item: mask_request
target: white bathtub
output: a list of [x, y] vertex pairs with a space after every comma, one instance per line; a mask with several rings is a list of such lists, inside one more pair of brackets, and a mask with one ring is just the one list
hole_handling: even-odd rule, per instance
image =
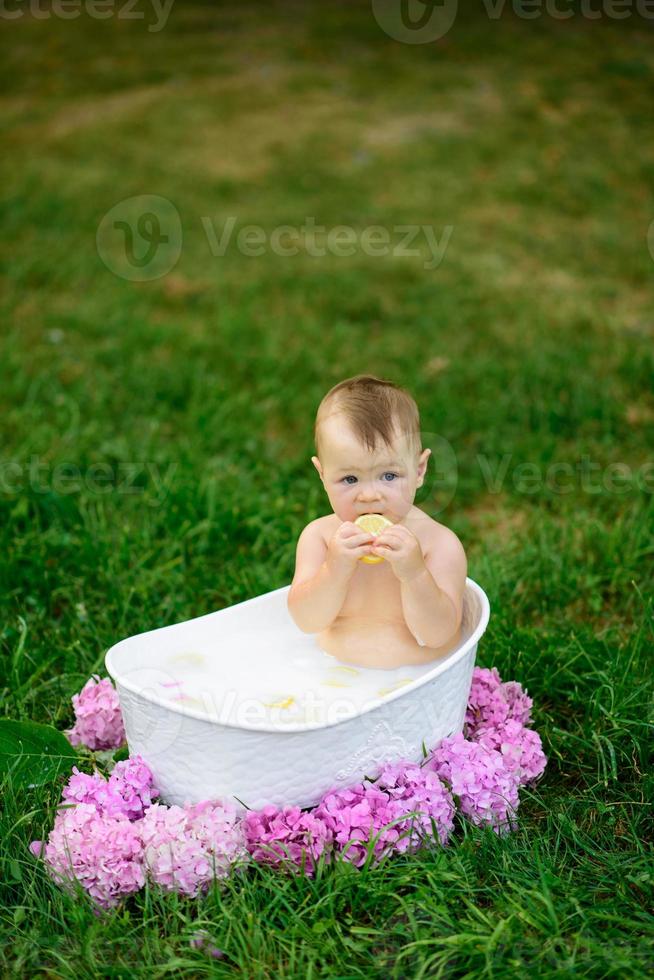
[[316, 650], [315, 638], [298, 630], [287, 610], [287, 586], [200, 617], [126, 638], [107, 651], [105, 664], [118, 692], [130, 754], [140, 754], [150, 767], [164, 803], [182, 805], [208, 799], [230, 801], [238, 809], [258, 809], [267, 804], [314, 806], [330, 788], [345, 788], [367, 776], [375, 778], [385, 762], [403, 759], [418, 761], [445, 736], [462, 730], [478, 642], [487, 627], [490, 610], [486, 594], [468, 577], [464, 596], [462, 642], [446, 659], [413, 670], [414, 680], [357, 712], [344, 698], [339, 711], [324, 722], [283, 722], [281, 710], [273, 721], [239, 710], [236, 723], [227, 711], [228, 695], [220, 702], [207, 697], [202, 706], [174, 705], [161, 696], [161, 680], [171, 676], [164, 665], [171, 653], [186, 649], [211, 650], [211, 656], [221, 656], [226, 669], [254, 649], [262, 665], [268, 657], [286, 658]]

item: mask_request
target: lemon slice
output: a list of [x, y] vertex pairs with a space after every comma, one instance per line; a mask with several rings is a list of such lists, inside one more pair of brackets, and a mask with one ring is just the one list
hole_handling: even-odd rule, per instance
[[170, 663], [174, 663], [185, 664], [191, 666], [200, 666], [204, 664], [204, 656], [195, 652], [188, 652], [184, 653], [181, 653], [169, 658], [167, 662]]
[[278, 700], [273, 702], [263, 702], [264, 706], [275, 708], [275, 707], [284, 708], [288, 708], [296, 699], [292, 696], [288, 696], [287, 698]]
[[[364, 530], [376, 536], [384, 529], [389, 526], [392, 526], [393, 522], [389, 520], [380, 514], [365, 514], [358, 517], [354, 522], [358, 526]], [[361, 557], [359, 560], [365, 563], [378, 563], [384, 561], [384, 557], [378, 556], [367, 555]]]

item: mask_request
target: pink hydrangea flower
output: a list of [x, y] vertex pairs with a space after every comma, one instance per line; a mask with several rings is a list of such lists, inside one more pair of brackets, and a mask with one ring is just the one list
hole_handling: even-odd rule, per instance
[[396, 846], [401, 832], [396, 824], [383, 830], [386, 824], [405, 813], [400, 801], [392, 800], [389, 795], [375, 785], [360, 783], [348, 789], [333, 790], [324, 795], [319, 804], [313, 812], [316, 817], [324, 822], [331, 834], [334, 842], [334, 849], [342, 852], [342, 857], [359, 867], [366, 862], [369, 842], [374, 835], [380, 834], [373, 846], [373, 862], [377, 863], [386, 854], [391, 852]]
[[99, 811], [108, 810], [110, 805], [107, 799], [107, 781], [98, 770], [92, 775], [81, 772], [77, 766], [73, 766], [72, 774], [62, 792], [62, 800], [67, 803], [82, 803], [94, 805]]
[[320, 855], [327, 849], [327, 860], [333, 836], [323, 821], [312, 812], [304, 812], [297, 806], [289, 806], [279, 809], [273, 805], [268, 805], [257, 811], [247, 811], [244, 820], [244, 828], [248, 849], [254, 860], [265, 863], [301, 869], [303, 864], [306, 875], [313, 876]]
[[[150, 770], [140, 755], [116, 764], [108, 780], [97, 772], [89, 776], [75, 767], [61, 798], [69, 806], [60, 807], [47, 843], [32, 841], [30, 851], [43, 858], [53, 878], [67, 889], [76, 878], [92, 897], [95, 910], [113, 907], [122, 897], [142, 887], [147, 877], [161, 887], [194, 896], [204, 892], [215, 877], [222, 878], [251, 859], [278, 865], [287, 861], [311, 875], [322, 852], [330, 859], [336, 850], [358, 867], [366, 861], [371, 836], [377, 835], [372, 860], [392, 852], [403, 852], [434, 840], [434, 829], [440, 844], [446, 844], [453, 827], [455, 803], [473, 823], [489, 825], [502, 834], [512, 826], [518, 804], [518, 787], [540, 777], [547, 763], [538, 734], [528, 728], [532, 702], [518, 682], [503, 683], [496, 669], [475, 668], [463, 733], [444, 739], [422, 765], [407, 761], [386, 764], [377, 779], [326, 793], [318, 806], [307, 812], [296, 806], [267, 807], [240, 817], [232, 805], [209, 801], [182, 807], [152, 803], [158, 793]], [[110, 680], [94, 676], [73, 699], [77, 725], [67, 733], [73, 745], [83, 744], [94, 750], [117, 748], [126, 740], [117, 695]]]
[[206, 930], [202, 929], [195, 931], [190, 940], [190, 944], [192, 948], [198, 949], [215, 959], [221, 959], [225, 957], [225, 952], [214, 944], [214, 942]]
[[541, 739], [537, 732], [524, 726], [515, 720], [510, 719], [497, 727], [483, 727], [477, 730], [475, 740], [485, 748], [497, 750], [502, 754], [506, 766], [517, 778], [520, 785], [525, 785], [541, 776], [546, 766], [547, 759], [543, 751]]
[[122, 812], [132, 821], [140, 819], [152, 803], [154, 798], [160, 795], [154, 783], [153, 774], [141, 756], [138, 754], [115, 764], [108, 781], [108, 788], [115, 798], [120, 800]]
[[504, 833], [509, 830], [518, 806], [518, 778], [507, 768], [502, 753], [466, 739], [459, 733], [444, 739], [429, 757], [425, 765], [433, 770], [449, 784], [463, 814], [476, 824], [488, 824], [498, 833]]
[[117, 905], [123, 897], [139, 890], [145, 882], [142, 860], [142, 842], [136, 826], [123, 816], [109, 816], [101, 814], [93, 804], [81, 802], [58, 810], [54, 825], [44, 849], [41, 841], [31, 842], [30, 849], [35, 856], [43, 858], [48, 872], [54, 881], [74, 896], [75, 892], [72, 882], [76, 879], [88, 893], [95, 904], [94, 911], [111, 908]]
[[530, 725], [532, 701], [518, 682], [502, 682], [499, 674], [496, 668], [486, 668], [474, 667], [472, 682], [465, 718], [465, 732], [468, 738], [473, 738], [480, 727], [496, 727], [509, 720], [515, 720], [525, 726]]
[[400, 833], [411, 830], [403, 840], [398, 840], [395, 850], [401, 853], [414, 846], [419, 846], [427, 839], [433, 838], [432, 819], [441, 844], [446, 844], [453, 827], [455, 807], [451, 794], [434, 771], [419, 765], [408, 762], [389, 763], [383, 768], [375, 784], [378, 788], [383, 789], [398, 806], [399, 811], [407, 814], [418, 810], [418, 815], [396, 825]]
[[133, 821], [142, 817], [146, 809], [151, 805], [153, 797], [158, 796], [158, 790], [154, 787], [152, 774], [140, 755], [115, 764], [108, 781], [97, 771], [91, 775], [80, 772], [77, 766], [73, 766], [73, 773], [62, 793], [63, 802], [93, 804], [102, 815], [116, 816], [122, 815]]
[[156, 803], [149, 807], [144, 816], [137, 824], [144, 849], [144, 866], [149, 879], [168, 891], [176, 891], [194, 897], [207, 890], [214, 878], [225, 878], [235, 863], [249, 860], [242, 824], [233, 806], [210, 801], [203, 802], [182, 807], [175, 805], [169, 807]]
[[76, 718], [75, 726], [64, 732], [73, 746], [83, 745], [92, 750], [106, 750], [120, 747], [126, 739], [118, 695], [109, 678], [99, 679], [99, 674], [94, 674], [83, 687], [80, 693], [72, 696], [72, 702]]

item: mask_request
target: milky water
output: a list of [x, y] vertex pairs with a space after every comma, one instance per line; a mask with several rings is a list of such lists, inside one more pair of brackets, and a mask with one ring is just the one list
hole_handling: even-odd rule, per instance
[[225, 647], [200, 645], [180, 646], [178, 650], [169, 650], [157, 661], [156, 696], [175, 706], [186, 707], [220, 723], [263, 728], [300, 724], [312, 727], [336, 723], [381, 703], [392, 694], [429, 672], [436, 664], [404, 666], [389, 670], [358, 667], [345, 664], [318, 648], [315, 638], [304, 636], [285, 647], [267, 646], [265, 633], [241, 630]]

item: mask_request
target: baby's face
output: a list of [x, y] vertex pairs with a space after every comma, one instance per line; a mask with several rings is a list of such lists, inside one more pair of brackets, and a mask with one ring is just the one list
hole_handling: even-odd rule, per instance
[[409, 440], [403, 436], [396, 437], [390, 447], [382, 444], [373, 452], [361, 445], [342, 416], [333, 413], [320, 424], [321, 457], [312, 456], [312, 461], [321, 477], [334, 512], [342, 521], [353, 521], [364, 513], [380, 513], [394, 523], [401, 521], [411, 508], [417, 489], [422, 485], [431, 449], [418, 452], [412, 449]]

